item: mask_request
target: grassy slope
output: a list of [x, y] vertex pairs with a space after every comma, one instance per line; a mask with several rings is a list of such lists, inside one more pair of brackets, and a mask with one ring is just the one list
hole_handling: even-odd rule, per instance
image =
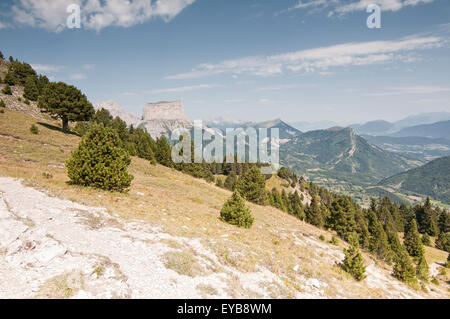
[[[285, 283], [284, 287], [275, 286], [272, 297], [291, 297], [303, 292], [302, 286], [298, 285], [299, 278], [315, 278], [326, 283], [325, 297], [386, 297], [390, 289], [369, 287], [365, 281], [357, 283], [334, 264], [336, 262], [326, 254], [336, 247], [316, 240], [322, 234], [329, 240], [333, 234], [303, 223], [295, 218], [273, 208], [249, 204], [255, 217], [255, 224], [251, 230], [240, 229], [222, 222], [218, 217], [223, 202], [230, 196], [230, 192], [166, 167], [150, 165], [147, 161], [134, 157], [129, 170], [135, 177], [129, 193], [115, 193], [69, 185], [66, 170], [63, 164], [79, 141], [78, 136], [62, 134], [50, 121], [46, 125], [38, 124], [40, 134], [34, 135], [29, 132], [30, 125], [40, 121], [25, 114], [7, 109], [4, 114], [0, 114], [0, 175], [23, 178], [28, 185], [45, 190], [56, 196], [93, 206], [102, 206], [125, 219], [137, 219], [149, 222], [167, 233], [188, 238], [199, 238], [205, 246], [215, 252], [221, 264], [233, 267], [238, 271], [249, 272], [264, 268], [276, 274]], [[448, 257], [446, 253], [434, 250], [432, 254], [428, 254], [430, 263], [436, 261], [442, 262]], [[371, 265], [375, 262], [366, 255], [366, 264]], [[41, 175], [45, 172], [52, 174], [52, 178], [47, 178]], [[299, 245], [295, 237], [304, 239], [303, 244]], [[236, 292], [236, 296], [250, 296], [242, 292]], [[292, 269], [296, 265], [300, 265], [297, 273]]]

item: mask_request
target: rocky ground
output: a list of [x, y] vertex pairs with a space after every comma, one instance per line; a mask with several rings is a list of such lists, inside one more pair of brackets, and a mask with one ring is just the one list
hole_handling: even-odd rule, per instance
[[[244, 273], [220, 263], [215, 254], [207, 249], [199, 240], [169, 235], [142, 221], [124, 221], [100, 208], [90, 207], [57, 198], [23, 185], [20, 180], [9, 178], [0, 178], [0, 277], [2, 281], [0, 288], [0, 298], [215, 298], [252, 297], [269, 298], [290, 296], [296, 298], [326, 298], [327, 283], [314, 278], [308, 278], [299, 274], [297, 283], [302, 289], [296, 289], [294, 295], [289, 295], [287, 283], [265, 267], [257, 271]], [[373, 263], [367, 269], [366, 283], [369, 288], [386, 290], [385, 297], [402, 298], [443, 297], [443, 291], [417, 292], [395, 280]], [[294, 238], [295, 244], [314, 250], [318, 262], [337, 262], [343, 258], [342, 250], [308, 237]], [[343, 297], [352, 297], [343, 291]]]

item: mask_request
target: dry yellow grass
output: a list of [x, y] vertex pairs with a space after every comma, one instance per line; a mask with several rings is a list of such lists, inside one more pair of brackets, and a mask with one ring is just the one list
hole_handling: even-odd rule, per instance
[[[81, 138], [74, 135], [62, 133], [48, 125], [56, 125], [52, 122], [38, 124], [40, 133], [36, 135], [29, 133], [29, 127], [38, 120], [22, 113], [6, 110], [4, 114], [0, 114], [0, 176], [10, 176], [24, 179], [27, 184], [39, 189], [45, 190], [56, 196], [91, 206], [102, 206], [126, 220], [138, 219], [148, 222], [169, 234], [186, 238], [199, 238], [204, 246], [215, 252], [220, 263], [243, 272], [251, 272], [262, 267], [285, 279], [292, 289], [301, 291], [295, 280], [299, 274], [307, 278], [313, 277], [328, 284], [327, 291], [328, 297], [338, 296], [357, 297], [382, 297], [383, 293], [377, 290], [369, 289], [364, 282], [357, 284], [330, 261], [318, 255], [314, 248], [296, 245], [295, 236], [309, 238], [316, 241], [319, 235], [323, 233], [328, 241], [332, 234], [302, 222], [294, 217], [273, 208], [259, 206], [248, 203], [255, 218], [255, 223], [251, 229], [241, 229], [219, 220], [219, 212], [223, 204], [231, 193], [214, 185], [160, 165], [153, 166], [146, 160], [133, 158], [129, 170], [136, 177], [127, 193], [107, 192], [91, 188], [69, 185], [66, 170], [63, 164]], [[298, 272], [292, 269], [299, 264]], [[326, 242], [320, 244], [336, 247]], [[274, 286], [274, 290], [278, 291], [282, 288]], [[292, 295], [282, 292], [287, 297]]]

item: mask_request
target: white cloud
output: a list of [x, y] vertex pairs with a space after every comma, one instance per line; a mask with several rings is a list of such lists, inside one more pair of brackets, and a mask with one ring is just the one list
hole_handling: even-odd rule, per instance
[[245, 102], [245, 99], [227, 99], [229, 100], [224, 100], [224, 103], [238, 103]]
[[321, 47], [276, 55], [268, 56], [252, 56], [223, 61], [218, 63], [204, 63], [197, 66], [189, 72], [168, 76], [167, 79], [189, 79], [220, 74], [243, 74], [259, 76], [268, 76], [282, 73], [287, 71], [294, 72], [303, 72], [326, 71], [332, 67], [340, 67], [370, 65], [385, 63], [396, 61], [409, 62], [415, 61], [415, 57], [410, 55], [413, 51], [440, 47], [445, 43], [442, 38], [434, 36], [426, 37], [409, 37], [394, 41], [375, 41], [355, 43], [347, 43], [325, 47]]
[[334, 16], [334, 13], [344, 14], [356, 11], [365, 11], [369, 4], [376, 4], [380, 5], [383, 11], [390, 11], [394, 12], [410, 6], [415, 6], [421, 4], [425, 4], [434, 2], [434, 0], [355, 0], [349, 3], [348, 0], [345, 4], [340, 0], [301, 0], [294, 6], [276, 13], [274, 14], [277, 15], [295, 10], [308, 10], [308, 13], [313, 13], [331, 7], [333, 8], [328, 13], [328, 17]]
[[167, 22], [171, 20], [185, 8], [195, 2], [195, 0], [110, 0], [106, 1], [96, 0], [19, 0], [16, 4], [11, 7], [12, 15], [14, 20], [17, 24], [43, 28], [50, 31], [61, 32], [66, 26], [66, 21], [69, 15], [66, 11], [69, 4], [78, 4], [81, 9], [82, 27], [99, 31], [104, 28], [111, 26], [128, 27], [146, 22], [153, 18], [161, 18]]
[[157, 89], [145, 92], [148, 93], [155, 94], [164, 93], [183, 92], [184, 92], [196, 90], [201, 89], [209, 89], [214, 88], [221, 87], [221, 85], [215, 84], [199, 84], [201, 85], [185, 86], [171, 88], [159, 89]]
[[82, 68], [85, 70], [93, 70], [95, 67], [95, 65], [91, 64], [85, 64], [81, 66], [83, 67]]
[[296, 84], [288, 84], [286, 85], [277, 85], [264, 87], [258, 88], [254, 91], [275, 91], [287, 89], [290, 89], [298, 87], [298, 85]]
[[61, 70], [63, 68], [60, 66], [55, 65], [37, 64], [31, 64], [32, 67], [35, 71], [40, 72], [57, 72]]
[[419, 4], [425, 4], [434, 2], [434, 0], [361, 0], [359, 1], [350, 3], [345, 5], [341, 4], [336, 7], [335, 11], [340, 14], [347, 13], [355, 11], [365, 11], [369, 4], [375, 3], [379, 5], [383, 11], [390, 11], [394, 12], [402, 9], [409, 6], [415, 6]]
[[81, 80], [86, 79], [86, 76], [84, 74], [76, 73], [77, 74], [72, 74], [70, 77], [71, 79], [76, 80]]
[[399, 87], [387, 88], [385, 92], [371, 93], [366, 94], [366, 96], [385, 96], [400, 95], [423, 94], [432, 94], [450, 92], [450, 87], [432, 86], [410, 86], [406, 87]]

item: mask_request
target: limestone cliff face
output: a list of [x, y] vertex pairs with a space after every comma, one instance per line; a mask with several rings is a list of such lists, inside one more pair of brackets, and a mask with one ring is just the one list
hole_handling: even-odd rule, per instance
[[178, 100], [179, 101], [165, 102], [147, 103], [144, 108], [143, 113], [143, 121], [158, 120], [189, 120], [185, 114], [183, 105], [182, 101]]
[[139, 127], [146, 129], [149, 134], [154, 138], [158, 138], [162, 136], [170, 137], [170, 132], [178, 128], [190, 129], [193, 125], [191, 121], [187, 117], [184, 111], [182, 101], [173, 101], [171, 102], [165, 102], [147, 103], [144, 108], [143, 113], [143, 121]]

